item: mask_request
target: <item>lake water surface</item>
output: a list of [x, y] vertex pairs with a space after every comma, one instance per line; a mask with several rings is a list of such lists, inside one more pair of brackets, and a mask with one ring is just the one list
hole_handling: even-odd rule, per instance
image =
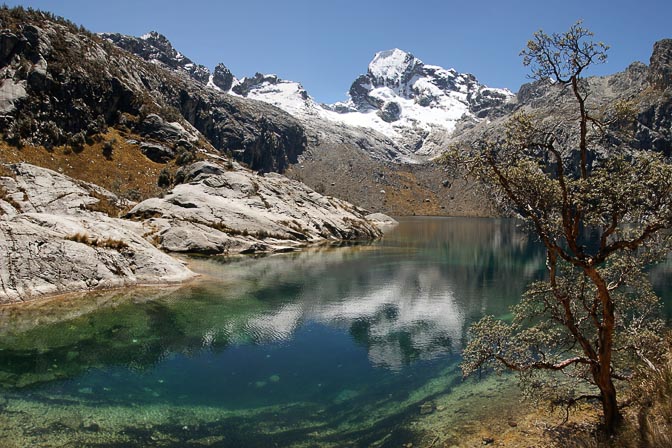
[[324, 248], [260, 258], [202, 259], [189, 260], [205, 277], [189, 286], [104, 293], [0, 309], [0, 446], [185, 447], [398, 446], [419, 436], [413, 421], [420, 415], [436, 410], [435, 402], [462, 385], [458, 359], [468, 325], [486, 313], [505, 318], [527, 283], [543, 274], [544, 255], [539, 245], [511, 220], [426, 218], [406, 218], [382, 240], [371, 244]]

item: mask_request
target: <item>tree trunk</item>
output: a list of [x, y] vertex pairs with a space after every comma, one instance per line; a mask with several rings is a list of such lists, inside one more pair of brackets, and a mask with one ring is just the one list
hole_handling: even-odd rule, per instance
[[622, 420], [622, 417], [618, 408], [617, 401], [616, 390], [610, 376], [609, 376], [605, 384], [597, 383], [601, 393], [605, 427], [605, 430], [608, 435], [614, 434]]
[[593, 377], [597, 386], [600, 389], [605, 423], [605, 431], [610, 435], [615, 432], [621, 420], [621, 416], [618, 407], [616, 389], [611, 378], [612, 364], [613, 338], [616, 324], [615, 313], [615, 306], [605, 281], [595, 267], [589, 267], [585, 272], [597, 288], [597, 293], [602, 304], [602, 320], [598, 337], [598, 366], [593, 369]]

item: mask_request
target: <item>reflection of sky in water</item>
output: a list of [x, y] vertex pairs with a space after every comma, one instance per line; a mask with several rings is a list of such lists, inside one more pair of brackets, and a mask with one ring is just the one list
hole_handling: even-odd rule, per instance
[[420, 223], [420, 238], [408, 232], [418, 228], [417, 220], [403, 221], [399, 228], [375, 246], [330, 249], [254, 260], [244, 259], [227, 264], [225, 278], [210, 264], [196, 267], [219, 276], [221, 282], [247, 286], [238, 290], [237, 294], [255, 296], [272, 305], [282, 296], [284, 302], [227, 328], [213, 329], [204, 340], [211, 344], [219, 331], [229, 335], [243, 333], [257, 342], [288, 341], [305, 322], [315, 322], [356, 332], [356, 341], [367, 345], [370, 361], [375, 365], [398, 369], [408, 362], [410, 351], [415, 359], [432, 359], [441, 354], [459, 351], [467, 323], [485, 311], [504, 315], [532, 275], [537, 275], [543, 259], [541, 253], [511, 221], [428, 219]]
[[81, 345], [100, 347], [91, 362], [110, 362], [99, 351], [107, 350], [135, 365], [160, 361], [176, 353], [193, 354], [204, 348], [218, 352], [233, 347], [278, 343], [291, 344], [300, 328], [315, 324], [330, 328], [364, 348], [371, 364], [396, 370], [417, 360], [431, 360], [445, 354], [459, 354], [467, 324], [487, 313], [503, 317], [517, 300], [526, 283], [539, 274], [543, 264], [543, 253], [513, 221], [478, 219], [424, 219], [406, 219], [381, 241], [371, 245], [319, 249], [262, 258], [237, 257], [223, 263], [210, 259], [191, 259], [195, 271], [204, 272], [205, 279], [178, 290], [167, 288], [152, 292], [110, 293], [69, 301], [61, 301], [0, 311], [0, 347], [24, 344], [26, 349], [61, 350], [66, 357], [81, 351]]
[[[453, 293], [446, 281], [441, 278], [436, 271], [419, 271], [412, 269], [400, 269], [394, 279], [382, 286], [370, 287], [355, 296], [350, 295], [332, 300], [319, 295], [320, 291], [302, 292], [296, 303], [285, 305], [276, 311], [255, 317], [247, 323], [247, 328], [260, 339], [269, 341], [290, 339], [302, 322], [309, 321], [323, 323], [331, 326], [348, 328], [355, 320], [368, 322], [369, 359], [376, 365], [398, 368], [403, 365], [404, 356], [395, 335], [405, 334], [409, 337], [412, 348], [421, 354], [420, 359], [429, 359], [446, 351], [445, 347], [435, 345], [438, 338], [447, 338], [455, 350], [459, 349], [464, 323], [464, 315], [453, 297]], [[309, 305], [316, 302], [320, 305]]]

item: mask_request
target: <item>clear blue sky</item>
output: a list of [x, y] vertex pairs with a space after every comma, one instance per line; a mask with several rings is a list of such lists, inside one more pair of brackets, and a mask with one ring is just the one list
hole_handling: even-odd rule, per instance
[[661, 38], [672, 37], [672, 0], [558, 1], [525, 1], [375, 0], [238, 0], [234, 1], [118, 0], [26, 0], [5, 2], [8, 6], [21, 5], [51, 11], [95, 32], [117, 32], [138, 36], [153, 29], [167, 36], [178, 50], [196, 62], [212, 68], [219, 62], [224, 62], [238, 78], [258, 72], [275, 73], [282, 78], [301, 82], [311, 95], [320, 102], [332, 102], [345, 99], [345, 93], [357, 75], [364, 73], [375, 52], [396, 47], [410, 52], [427, 63], [474, 74], [481, 82], [493, 87], [506, 87], [515, 92], [528, 79], [518, 53], [535, 31], [562, 32], [578, 19], [595, 32], [595, 38], [610, 45], [609, 62], [592, 73], [605, 74], [620, 71], [636, 60], [648, 63], [653, 43]]

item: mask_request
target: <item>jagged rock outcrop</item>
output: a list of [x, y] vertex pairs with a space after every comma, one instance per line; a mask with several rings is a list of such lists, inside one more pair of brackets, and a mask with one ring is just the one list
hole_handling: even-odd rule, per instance
[[212, 77], [212, 83], [217, 87], [223, 91], [229, 91], [233, 85], [234, 77], [231, 71], [223, 64], [219, 62], [215, 68]]
[[653, 53], [650, 59], [650, 63], [648, 75], [648, 81], [656, 88], [662, 90], [672, 86], [672, 39], [664, 39], [654, 43]]
[[115, 33], [104, 33], [100, 35], [126, 51], [138, 55], [147, 61], [161, 63], [175, 70], [181, 70], [197, 81], [204, 83], [208, 82], [210, 73], [207, 67], [195, 63], [174, 48], [169, 40], [163, 35], [155, 31], [152, 31], [138, 38]]

